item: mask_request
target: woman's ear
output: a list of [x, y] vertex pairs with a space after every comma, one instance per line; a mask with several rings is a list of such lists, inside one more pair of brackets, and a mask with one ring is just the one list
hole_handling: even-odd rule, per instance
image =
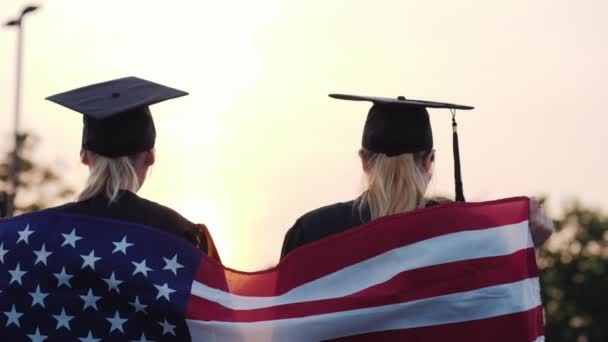
[[145, 158], [144, 162], [146, 166], [150, 166], [154, 164], [155, 162], [155, 150], [153, 149], [151, 149], [145, 152]]
[[430, 173], [432, 170], [432, 166], [435, 160], [435, 150], [433, 150], [424, 157], [422, 162], [424, 171], [426, 173]]
[[366, 173], [370, 172], [369, 171], [369, 162], [363, 149], [360, 149], [358, 153], [361, 161], [362, 166], [362, 170]]
[[83, 149], [81, 149], [80, 152], [80, 157], [81, 163], [88, 166], [89, 164], [90, 166], [90, 155], [87, 150]]

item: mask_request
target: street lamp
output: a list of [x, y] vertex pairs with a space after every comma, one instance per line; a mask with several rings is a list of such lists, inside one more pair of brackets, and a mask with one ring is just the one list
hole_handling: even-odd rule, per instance
[[18, 18], [10, 20], [5, 23], [5, 26], [10, 27], [16, 27], [17, 31], [17, 49], [16, 72], [16, 79], [14, 113], [14, 131], [15, 145], [12, 158], [11, 169], [11, 174], [12, 192], [6, 202], [6, 216], [13, 216], [15, 209], [15, 200], [19, 183], [19, 151], [22, 143], [25, 138], [25, 135], [19, 134], [19, 124], [21, 105], [21, 80], [22, 70], [23, 48], [23, 18], [29, 13], [33, 12], [40, 7], [31, 5], [24, 8]]

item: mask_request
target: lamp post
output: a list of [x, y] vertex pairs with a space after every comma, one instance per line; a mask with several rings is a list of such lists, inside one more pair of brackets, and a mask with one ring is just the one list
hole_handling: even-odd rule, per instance
[[15, 144], [12, 156], [11, 171], [11, 176], [12, 192], [6, 202], [6, 216], [13, 216], [15, 209], [15, 201], [19, 184], [19, 151], [25, 136], [19, 133], [20, 114], [21, 106], [21, 95], [23, 48], [23, 20], [27, 14], [33, 12], [39, 8], [31, 5], [24, 8], [18, 18], [6, 22], [5, 26], [10, 27], [15, 27], [17, 30], [17, 44], [16, 77], [14, 112], [14, 134]]

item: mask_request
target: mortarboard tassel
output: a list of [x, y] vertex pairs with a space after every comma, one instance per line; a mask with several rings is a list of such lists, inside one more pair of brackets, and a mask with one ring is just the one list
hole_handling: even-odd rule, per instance
[[456, 201], [464, 202], [465, 200], [463, 190], [463, 185], [462, 181], [460, 160], [457, 127], [457, 123], [455, 119], [456, 114], [455, 109], [449, 109], [452, 113], [453, 140], [453, 145], [454, 167], [455, 183]]

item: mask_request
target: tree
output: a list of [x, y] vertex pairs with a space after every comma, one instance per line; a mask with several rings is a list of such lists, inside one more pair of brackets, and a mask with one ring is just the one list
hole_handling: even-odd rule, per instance
[[[22, 140], [19, 159], [18, 158], [20, 172], [19, 176], [18, 191], [15, 206], [15, 214], [38, 210], [48, 207], [71, 197], [74, 193], [73, 189], [64, 183], [58, 170], [47, 165], [37, 162], [33, 156], [33, 153], [38, 142], [37, 138], [31, 135], [24, 134]], [[10, 177], [12, 157], [12, 151], [3, 156], [0, 160], [0, 194], [6, 194], [10, 189]]]
[[608, 217], [597, 210], [583, 207], [580, 203], [576, 202], [565, 210], [561, 218], [555, 221], [557, 233], [552, 237], [547, 246], [541, 253], [539, 263], [541, 271], [541, 289], [545, 312], [546, 327], [545, 334], [547, 341], [557, 342], [566, 341], [586, 342], [597, 341], [608, 341], [608, 278], [605, 274], [608, 270]]

